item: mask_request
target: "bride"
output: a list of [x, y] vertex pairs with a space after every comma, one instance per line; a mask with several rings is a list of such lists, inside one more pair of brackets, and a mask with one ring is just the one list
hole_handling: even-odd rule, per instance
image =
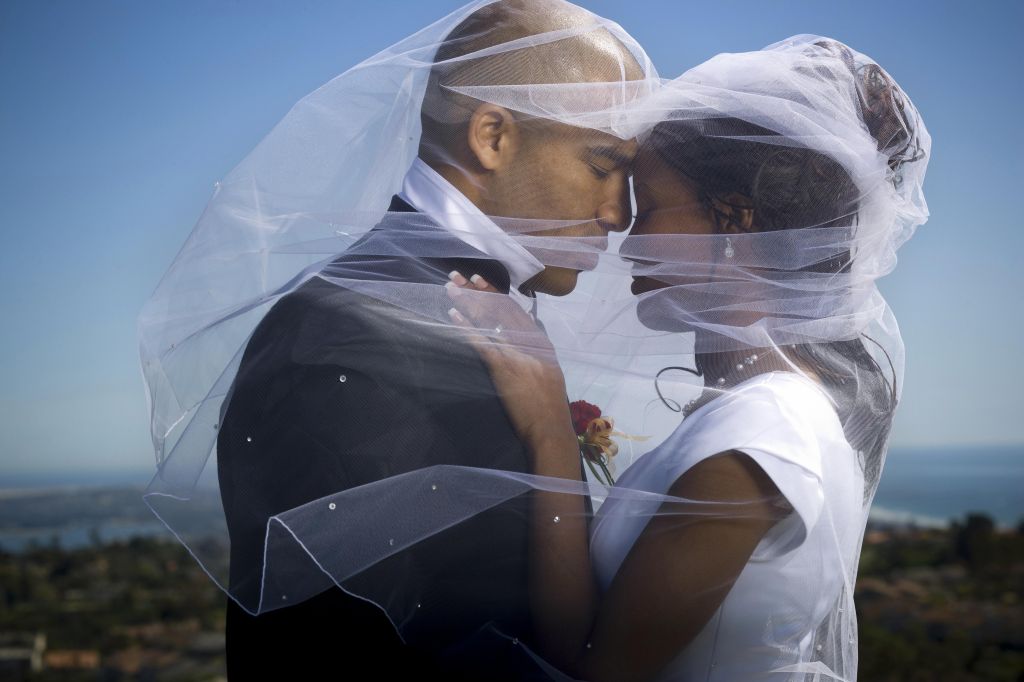
[[[914, 107], [893, 80], [873, 61], [833, 40], [801, 35], [753, 53], [720, 55], [672, 82], [637, 108], [639, 118], [658, 112], [635, 160], [634, 183], [637, 216], [620, 252], [631, 264], [639, 323], [651, 330], [693, 333], [695, 372], [704, 378], [703, 394], [686, 406], [662, 399], [684, 418], [668, 439], [627, 468], [589, 524], [584, 497], [547, 488], [533, 497], [530, 554], [531, 598], [539, 653], [567, 673], [585, 680], [649, 680], [856, 679], [856, 625], [852, 596], [868, 506], [879, 477], [901, 382], [902, 348], [895, 322], [874, 281], [893, 268], [895, 251], [927, 217], [921, 187], [931, 141]], [[504, 339], [538, 338], [532, 318], [492, 296], [475, 295], [487, 284], [455, 278], [450, 288], [453, 320], [464, 327], [487, 365], [519, 437], [528, 445], [534, 475], [580, 480], [580, 444], [565, 401], [566, 383], [545, 343], [510, 343]]]

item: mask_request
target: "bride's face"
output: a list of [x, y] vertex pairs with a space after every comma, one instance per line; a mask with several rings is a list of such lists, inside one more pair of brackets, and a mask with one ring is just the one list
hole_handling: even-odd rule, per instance
[[[633, 238], [654, 235], [712, 235], [715, 226], [710, 210], [700, 199], [695, 185], [665, 162], [657, 152], [645, 146], [639, 152], [635, 161], [633, 181], [637, 213], [631, 231], [620, 251], [625, 254], [643, 252], [643, 240]], [[693, 253], [694, 250], [708, 251], [713, 240], [666, 240], [658, 245], [659, 261], [681, 263], [707, 263], [711, 253]], [[661, 279], [649, 273], [644, 275], [634, 275], [631, 290], [635, 295], [673, 285], [701, 282], [700, 278], [687, 277], [674, 273]], [[639, 258], [631, 259], [635, 261], [634, 272], [650, 262]], [[670, 248], [681, 253], [664, 253], [664, 248]], [[678, 271], [679, 265], [669, 267]], [[636, 248], [631, 249], [630, 240]]]

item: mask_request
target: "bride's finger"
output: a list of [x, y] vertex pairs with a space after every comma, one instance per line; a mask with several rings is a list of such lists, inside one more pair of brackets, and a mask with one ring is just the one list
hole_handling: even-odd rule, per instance
[[501, 292], [480, 275], [475, 273], [469, 280], [477, 290], [492, 293], [501, 293]]
[[500, 360], [501, 352], [500, 348], [501, 344], [496, 344], [494, 340], [486, 337], [477, 332], [478, 327], [471, 322], [454, 307], [448, 310], [448, 314], [453, 323], [464, 330], [464, 337], [488, 365], [493, 369]]
[[473, 275], [467, 280], [458, 270], [454, 270], [448, 274], [449, 280], [461, 288], [469, 288], [470, 286], [476, 290], [488, 293], [503, 293], [478, 274]]
[[448, 279], [455, 284], [460, 287], [469, 285], [469, 281], [457, 270], [452, 270], [448, 275]]
[[455, 325], [467, 330], [466, 336], [471, 342], [477, 340], [478, 335], [468, 332], [468, 330], [473, 330], [475, 327], [456, 308], [452, 307], [447, 312], [449, 317]]
[[529, 333], [537, 327], [521, 308], [504, 295], [480, 291], [471, 286], [461, 287], [451, 281], [446, 286], [449, 299], [457, 310], [475, 327], [489, 335], [487, 330], [494, 329], [499, 334], [502, 330]]
[[[473, 295], [477, 291], [468, 285], [462, 286], [453, 281], [445, 285], [449, 299], [465, 321], [472, 326], [478, 328], [492, 327], [497, 324], [494, 305], [488, 305], [487, 301], [481, 300], [485, 297]], [[468, 292], [463, 290], [469, 288]]]
[[485, 329], [496, 328], [529, 335], [540, 332], [533, 319], [517, 304], [505, 295], [498, 292], [478, 289], [473, 285], [460, 286], [454, 280], [445, 285], [450, 300], [459, 311], [478, 328]]
[[503, 386], [505, 391], [514, 391], [514, 386], [523, 382], [523, 376], [536, 375], [537, 370], [543, 368], [556, 371], [561, 376], [553, 349], [549, 347], [546, 351], [534, 342], [526, 348], [510, 339], [499, 327], [492, 336], [487, 329], [481, 332], [478, 324], [470, 321], [455, 307], [448, 309], [448, 314], [454, 324], [462, 329], [466, 339], [478, 354], [488, 368], [496, 384]]

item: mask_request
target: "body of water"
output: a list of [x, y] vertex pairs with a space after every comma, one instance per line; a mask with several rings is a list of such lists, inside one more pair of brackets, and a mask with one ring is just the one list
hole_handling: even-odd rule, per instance
[[[921, 526], [943, 526], [972, 512], [986, 513], [1003, 527], [1013, 527], [1024, 521], [1024, 446], [1010, 447], [895, 449], [889, 453], [871, 512], [872, 519], [879, 522], [912, 523]], [[13, 519], [0, 519], [0, 549], [17, 552], [33, 544], [44, 545], [56, 542], [66, 549], [84, 546], [97, 541], [104, 543], [140, 536], [173, 536], [145, 507], [141, 498], [141, 486], [131, 492], [121, 489], [126, 497], [115, 517], [105, 520], [94, 516], [84, 521], [68, 497], [93, 494], [99, 484], [108, 487], [140, 482], [140, 473], [103, 478], [97, 476], [48, 478], [44, 475], [26, 476], [17, 481], [7, 478], [0, 487], [0, 504], [5, 498], [50, 495], [69, 502], [67, 519], [53, 519], [42, 526], [28, 527], [23, 523], [10, 524]]]
[[1003, 526], [1015, 526], [1024, 520], [1024, 446], [1003, 447], [892, 449], [888, 455], [872, 508], [872, 518], [881, 521], [910, 521], [923, 525], [946, 525], [951, 519], [960, 518], [971, 512], [981, 512], [990, 516]]

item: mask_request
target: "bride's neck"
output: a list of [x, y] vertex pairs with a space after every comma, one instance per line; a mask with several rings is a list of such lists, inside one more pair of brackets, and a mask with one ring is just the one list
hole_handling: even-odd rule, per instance
[[802, 373], [816, 379], [814, 371], [795, 362], [791, 355], [786, 354], [783, 348], [776, 347], [752, 348], [710, 353], [699, 353], [695, 355], [696, 368], [703, 377], [707, 388], [721, 388], [725, 386], [732, 386], [759, 375], [771, 372], [784, 371]]

